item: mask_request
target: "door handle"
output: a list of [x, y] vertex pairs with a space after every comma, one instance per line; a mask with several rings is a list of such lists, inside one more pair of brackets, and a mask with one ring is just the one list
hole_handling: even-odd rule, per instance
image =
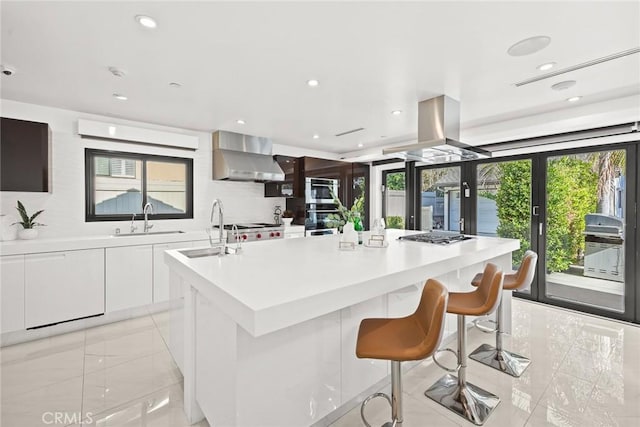
[[539, 205], [538, 207], [537, 205], [532, 207], [532, 215], [534, 216], [538, 216], [539, 214]]
[[459, 222], [460, 232], [464, 232], [465, 225], [465, 221], [464, 218], [460, 218]]
[[539, 224], [539, 235], [542, 236], [543, 234], [543, 225], [541, 221]]

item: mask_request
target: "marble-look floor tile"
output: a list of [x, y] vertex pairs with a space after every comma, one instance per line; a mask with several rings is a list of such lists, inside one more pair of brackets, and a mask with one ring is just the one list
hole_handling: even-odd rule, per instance
[[552, 409], [560, 413], [564, 412], [569, 413], [582, 413], [593, 391], [595, 384], [576, 377], [562, 373], [558, 373], [553, 376], [549, 385], [540, 400], [537, 406]]
[[123, 363], [114, 367], [89, 373], [84, 376], [83, 407], [85, 412], [99, 413], [177, 383], [183, 378], [168, 352], [160, 352], [154, 354]]
[[49, 385], [40, 389], [17, 395], [10, 395], [3, 390], [0, 417], [0, 425], [4, 427], [33, 427], [51, 425], [67, 425], [82, 420], [82, 376]]
[[101, 369], [109, 368], [128, 361], [162, 351], [167, 350], [164, 340], [156, 328], [150, 328], [141, 331], [119, 337], [107, 339], [87, 345], [85, 349], [85, 367], [84, 372], [89, 373]]
[[575, 346], [570, 349], [562, 363], [558, 368], [558, 372], [570, 375], [584, 380], [590, 382], [595, 382], [599, 376], [606, 368], [608, 364], [608, 360], [611, 356], [610, 349], [606, 349], [603, 353], [596, 351], [587, 350]]
[[86, 340], [87, 344], [90, 344], [98, 342], [111, 338], [116, 338], [156, 327], [151, 316], [147, 315], [141, 317], [125, 320], [105, 325], [94, 327], [86, 330]]
[[84, 355], [84, 348], [76, 348], [71, 350], [63, 351], [24, 360], [15, 360], [11, 362], [4, 363], [1, 368], [1, 384], [3, 396], [7, 395], [12, 396], [39, 389], [46, 386], [76, 377], [80, 377], [83, 375]]
[[36, 359], [56, 353], [85, 348], [85, 331], [78, 331], [70, 333], [44, 338], [29, 342], [7, 346], [0, 348], [0, 360], [2, 364], [18, 361], [24, 361]]

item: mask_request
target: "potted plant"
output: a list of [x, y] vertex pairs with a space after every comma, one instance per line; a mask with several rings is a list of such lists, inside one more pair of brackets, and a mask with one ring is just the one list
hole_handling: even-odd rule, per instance
[[24, 206], [18, 199], [16, 208], [22, 220], [13, 224], [21, 224], [24, 228], [18, 232], [19, 238], [27, 240], [36, 238], [38, 233], [35, 227], [45, 225], [34, 221], [45, 210], [39, 210], [29, 217]]
[[294, 213], [292, 210], [288, 210], [288, 209], [284, 211], [282, 215], [282, 222], [287, 226], [291, 225], [292, 222], [294, 217]]

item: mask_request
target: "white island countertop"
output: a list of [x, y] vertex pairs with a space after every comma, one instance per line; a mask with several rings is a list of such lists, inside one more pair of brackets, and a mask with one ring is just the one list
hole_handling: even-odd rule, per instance
[[352, 251], [338, 250], [339, 235], [297, 239], [285, 239], [245, 245], [241, 254], [187, 259], [179, 250], [166, 251], [166, 262], [170, 267], [254, 337], [264, 335], [406, 287], [408, 283], [424, 281], [451, 271], [517, 250], [521, 246], [517, 240], [474, 236], [470, 240], [444, 245], [397, 240], [399, 236], [417, 232], [391, 229], [386, 231], [389, 244], [387, 248], [372, 248], [361, 245]]

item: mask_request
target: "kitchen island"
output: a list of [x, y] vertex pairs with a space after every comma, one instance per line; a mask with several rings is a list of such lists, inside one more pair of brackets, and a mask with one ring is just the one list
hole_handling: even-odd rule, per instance
[[[169, 348], [184, 376], [185, 410], [192, 423], [206, 417], [213, 426], [305, 426], [337, 417], [389, 374], [387, 361], [359, 360], [355, 356], [355, 345], [359, 323], [363, 318], [403, 316], [415, 311], [426, 278], [438, 278], [452, 291], [471, 290], [470, 280], [490, 260], [506, 270], [511, 269], [511, 252], [520, 248], [517, 240], [479, 237], [445, 246], [397, 240], [399, 236], [416, 232], [400, 230], [387, 230], [388, 248], [357, 247], [354, 251], [338, 250], [339, 236], [277, 240], [244, 245], [242, 254], [189, 258], [177, 250], [167, 251], [165, 256], [170, 272], [172, 306]], [[445, 336], [455, 333], [455, 318], [447, 318]], [[510, 319], [510, 296], [505, 296], [505, 318]]]

